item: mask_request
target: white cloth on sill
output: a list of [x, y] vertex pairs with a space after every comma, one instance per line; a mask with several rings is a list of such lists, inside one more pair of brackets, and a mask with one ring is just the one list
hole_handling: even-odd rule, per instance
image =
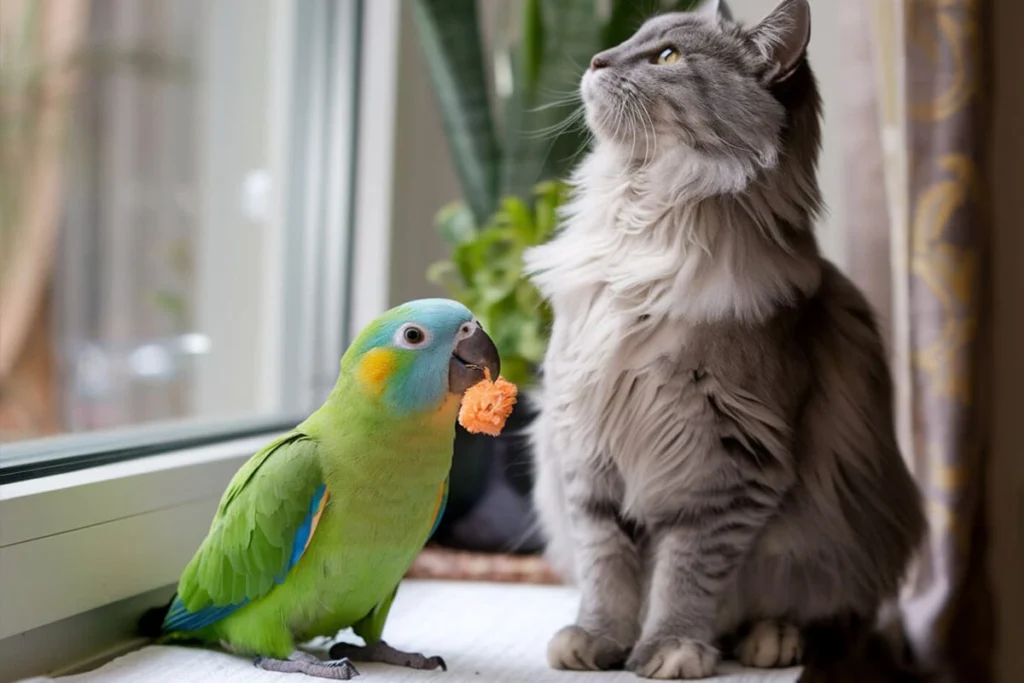
[[[551, 635], [574, 618], [579, 596], [573, 589], [563, 587], [438, 581], [406, 581], [400, 589], [385, 630], [385, 639], [396, 648], [444, 657], [449, 671], [415, 671], [378, 664], [356, 663], [361, 673], [354, 681], [370, 683], [578, 683], [585, 678], [610, 683], [639, 680], [632, 673], [620, 671], [585, 674], [550, 670], [546, 663], [546, 645]], [[22, 683], [56, 680], [65, 683], [313, 683], [314, 679], [298, 674], [277, 674], [256, 669], [250, 659], [212, 650], [174, 646], [148, 646], [118, 658], [91, 672], [56, 679], [34, 678]], [[751, 670], [726, 663], [719, 666], [718, 683], [795, 683], [801, 669]]]

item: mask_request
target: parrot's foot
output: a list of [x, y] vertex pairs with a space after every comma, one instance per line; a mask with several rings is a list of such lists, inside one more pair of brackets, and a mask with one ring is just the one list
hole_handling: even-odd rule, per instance
[[327, 661], [322, 660], [309, 653], [297, 651], [288, 660], [275, 659], [261, 656], [254, 659], [254, 665], [266, 671], [285, 673], [302, 673], [310, 676], [327, 679], [348, 681], [360, 674], [348, 658], [337, 658]]
[[438, 656], [427, 657], [419, 653], [408, 653], [395, 649], [382, 640], [366, 646], [357, 646], [345, 643], [338, 643], [331, 647], [328, 655], [333, 658], [346, 658], [354, 661], [375, 662], [421, 670], [431, 670], [439, 668], [447, 672], [447, 667], [444, 659]]

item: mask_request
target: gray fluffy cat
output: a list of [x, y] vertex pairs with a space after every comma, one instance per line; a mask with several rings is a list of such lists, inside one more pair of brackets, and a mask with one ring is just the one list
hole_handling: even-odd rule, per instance
[[533, 429], [537, 471], [535, 501], [556, 567], [579, 584], [583, 598], [576, 622], [554, 635], [547, 654], [552, 667], [599, 670], [624, 665], [641, 676], [661, 679], [706, 677], [714, 672], [724, 642], [736, 637], [735, 653], [744, 664], [770, 668], [798, 663], [815, 629], [834, 624], [872, 624], [882, 605], [894, 598], [925, 528], [919, 493], [898, 450], [894, 428], [891, 379], [872, 310], [854, 285], [820, 254], [811, 226], [822, 205], [816, 178], [821, 101], [805, 53], [811, 30], [807, 0], [787, 0], [751, 30], [719, 16], [717, 1], [707, 0], [694, 12], [662, 15], [647, 22], [628, 42], [595, 56], [580, 85], [595, 146], [574, 176], [575, 191], [556, 239], [529, 252], [526, 266], [556, 314]]

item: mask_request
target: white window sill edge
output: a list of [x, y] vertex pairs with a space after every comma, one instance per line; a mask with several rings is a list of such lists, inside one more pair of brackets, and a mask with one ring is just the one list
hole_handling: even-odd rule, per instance
[[18, 635], [174, 584], [207, 531], [222, 492], [237, 468], [272, 437], [262, 435], [4, 485], [0, 494], [0, 643]]
[[[577, 683], [582, 679], [616, 683], [634, 683], [638, 679], [629, 671], [611, 671], [588, 675], [549, 668], [545, 654], [551, 635], [572, 620], [578, 609], [579, 595], [572, 587], [519, 584], [412, 580], [404, 583], [393, 606], [385, 632], [388, 640], [399, 647], [443, 656], [449, 665], [448, 673], [424, 672], [382, 665], [359, 664], [363, 675], [355, 680], [382, 683], [411, 683], [430, 680], [453, 683], [480, 683], [488, 681], [530, 681], [536, 683]], [[254, 669], [251, 659], [210, 649], [151, 646], [117, 658], [118, 652], [108, 651], [105, 658], [117, 660], [80, 679], [80, 683], [97, 683], [111, 681], [194, 681], [232, 683], [257, 680], [284, 683], [301, 683], [312, 679], [294, 674], [260, 672]], [[799, 667], [765, 670], [745, 669], [733, 662], [722, 662], [714, 683], [795, 683], [802, 673]], [[321, 641], [311, 644], [316, 651], [328, 643]], [[106, 663], [94, 657], [89, 668]], [[134, 615], [125, 606], [121, 608], [129, 618]], [[64, 634], [75, 636], [69, 625]], [[350, 635], [342, 633], [339, 638], [347, 641]]]
[[137, 635], [136, 628], [139, 617], [147, 609], [165, 602], [175, 589], [173, 584], [78, 615], [0, 640], [0, 683], [9, 683], [39, 676], [65, 676], [93, 670], [120, 656], [149, 644], [148, 640]]

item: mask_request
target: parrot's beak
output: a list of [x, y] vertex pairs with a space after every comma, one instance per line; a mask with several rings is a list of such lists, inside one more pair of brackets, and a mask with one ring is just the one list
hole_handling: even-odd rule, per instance
[[459, 341], [455, 346], [449, 364], [449, 392], [457, 394], [461, 394], [485, 378], [485, 367], [490, 373], [490, 378], [495, 381], [500, 374], [500, 360], [497, 348], [492, 340], [478, 325], [476, 329], [470, 336]]

